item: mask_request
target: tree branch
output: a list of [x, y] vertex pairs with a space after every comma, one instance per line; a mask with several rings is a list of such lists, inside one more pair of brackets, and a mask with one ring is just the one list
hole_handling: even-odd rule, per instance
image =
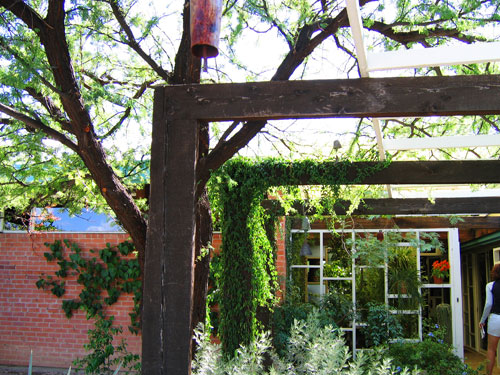
[[[108, 137], [120, 128], [120, 127], [123, 123], [130, 115], [132, 108], [131, 106], [128, 106], [125, 110], [123, 114], [120, 118], [118, 122], [105, 134], [101, 136], [99, 136], [99, 139], [104, 139]], [[142, 84], [134, 95], [132, 99], [139, 99], [144, 93], [148, 87], [149, 87], [157, 81], [154, 80], [152, 81], [147, 81]]]
[[54, 92], [60, 95], [63, 93], [58, 89], [45, 78], [35, 69], [28, 62], [9, 46], [9, 43], [7, 42], [0, 35], [0, 46], [8, 52], [25, 68], [29, 71], [33, 73], [43, 84]]
[[[343, 9], [337, 16], [333, 18], [325, 28], [322, 29], [319, 22], [304, 26], [300, 31], [295, 44], [278, 68], [271, 80], [275, 81], [284, 80], [288, 80], [299, 65], [312, 53], [314, 49], [330, 36], [335, 34], [342, 27], [346, 27], [349, 23], [346, 9]], [[252, 121], [246, 123], [236, 134], [227, 141], [218, 144], [207, 157], [203, 158], [199, 161], [198, 175], [199, 181], [204, 182], [209, 178], [211, 170], [215, 170], [247, 144], [259, 132], [265, 127], [267, 121]], [[362, 0], [360, 5], [362, 6], [374, 0]], [[315, 37], [311, 39], [313, 33], [319, 30], [321, 30]]]
[[428, 32], [424, 34], [418, 31], [405, 31], [403, 32], [395, 31], [392, 26], [378, 21], [375, 21], [371, 26], [367, 27], [368, 30], [375, 31], [385, 36], [390, 39], [405, 45], [413, 42], [420, 43], [427, 40], [428, 38], [437, 37], [448, 37], [470, 44], [476, 41], [481, 41], [486, 38], [465, 35], [460, 31], [456, 29], [446, 29], [437, 27], [433, 29], [427, 29]]
[[47, 110], [53, 119], [59, 123], [63, 128], [65, 130], [71, 132], [71, 125], [67, 120], [63, 112], [59, 108], [53, 101], [50, 97], [42, 96], [44, 95], [29, 86], [24, 89]]
[[10, 107], [0, 103], [0, 111], [9, 116], [15, 119], [24, 123], [29, 129], [34, 130], [39, 130], [46, 134], [50, 138], [58, 141], [77, 153], [78, 153], [78, 148], [76, 144], [62, 134], [51, 128], [46, 125], [42, 122], [25, 115]]
[[111, 7], [113, 13], [123, 31], [126, 35], [128, 40], [125, 44], [135, 51], [159, 76], [167, 82], [168, 82], [170, 77], [169, 73], [165, 70], [153, 60], [153, 58], [144, 51], [137, 41], [130, 27], [127, 22], [123, 13], [116, 0], [110, 0], [106, 2], [108, 2]]
[[0, 6], [11, 12], [20, 19], [33, 31], [37, 29], [41, 31], [49, 27], [43, 19], [43, 18], [38, 15], [38, 13], [23, 1], [17, 0], [0, 0]]

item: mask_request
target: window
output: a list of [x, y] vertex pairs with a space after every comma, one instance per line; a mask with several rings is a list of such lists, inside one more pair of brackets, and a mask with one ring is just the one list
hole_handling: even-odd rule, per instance
[[33, 231], [72, 232], [123, 232], [122, 227], [112, 218], [105, 214], [97, 213], [91, 210], [85, 209], [78, 214], [70, 214], [65, 208], [37, 208], [32, 211], [31, 215], [16, 215], [11, 212], [4, 214], [4, 230], [17, 231], [25, 231], [29, 229]]

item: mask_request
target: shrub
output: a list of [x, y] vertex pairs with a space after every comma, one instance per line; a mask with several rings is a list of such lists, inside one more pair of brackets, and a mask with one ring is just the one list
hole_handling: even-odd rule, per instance
[[367, 306], [368, 310], [366, 318], [366, 322], [367, 326], [362, 330], [365, 334], [368, 345], [377, 346], [388, 342], [389, 340], [401, 337], [402, 331], [401, 325], [397, 319], [396, 316], [390, 313], [386, 305], [368, 303]]
[[[360, 375], [377, 374], [381, 375], [398, 374], [410, 374], [407, 369], [399, 370], [392, 365], [390, 358], [384, 358], [382, 352], [375, 350], [368, 354], [361, 353], [353, 360], [341, 332], [331, 326], [322, 327], [317, 310], [309, 315], [306, 321], [295, 320], [290, 330], [290, 337], [284, 357], [279, 357], [271, 346], [268, 334], [261, 335], [256, 341], [245, 347], [241, 347], [233, 358], [225, 359], [217, 345], [210, 342], [207, 334], [202, 331], [197, 332], [196, 337], [198, 348], [193, 365], [193, 375], [235, 375], [239, 374], [266, 375], [308, 375], [312, 374], [325, 375]], [[416, 370], [411, 374], [417, 374]], [[267, 357], [271, 361], [266, 361]]]
[[311, 304], [302, 303], [298, 304], [285, 302], [285, 303], [275, 308], [273, 315], [272, 334], [273, 338], [272, 339], [274, 347], [279, 355], [284, 355], [290, 339], [290, 331], [295, 320], [306, 320], [309, 313], [312, 311], [313, 307]]
[[122, 328], [113, 326], [113, 317], [106, 319], [98, 318], [95, 323], [95, 329], [88, 330], [89, 342], [84, 345], [85, 349], [90, 352], [85, 357], [75, 360], [74, 365], [83, 370], [86, 375], [95, 375], [112, 374], [112, 368], [122, 367], [125, 374], [138, 372], [140, 369], [140, 359], [139, 355], [128, 352], [126, 342], [123, 338], [118, 345], [113, 345], [114, 338], [122, 332]]
[[429, 332], [422, 342], [414, 343], [407, 343], [399, 342], [390, 345], [386, 353], [387, 357], [391, 358], [394, 366], [406, 367], [417, 369], [420, 373], [429, 374], [452, 375], [467, 375], [480, 374], [482, 367], [475, 370], [464, 364], [460, 358], [454, 354], [450, 345], [443, 341], [443, 337], [444, 331], [436, 325], [436, 330]]

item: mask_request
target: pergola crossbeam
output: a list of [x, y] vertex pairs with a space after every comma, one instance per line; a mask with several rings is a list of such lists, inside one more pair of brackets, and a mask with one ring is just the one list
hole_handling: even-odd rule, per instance
[[417, 138], [410, 138], [388, 139], [383, 139], [384, 148], [388, 150], [401, 150], [424, 149], [454, 148], [479, 147], [500, 146], [500, 134], [494, 135], [482, 135], [460, 136], [435, 137]]
[[500, 75], [476, 76], [469, 76], [434, 77], [363, 78], [355, 79], [292, 81], [281, 81], [246, 83], [199, 85], [167, 86], [157, 89], [164, 91], [166, 100], [165, 105], [168, 117], [206, 121], [261, 120], [282, 119], [321, 118], [409, 117], [500, 114]]
[[[477, 197], [475, 198], [438, 198], [431, 200], [424, 198], [392, 198], [370, 199], [364, 199], [361, 203], [352, 213], [352, 215], [468, 215], [500, 213], [500, 197]], [[298, 214], [305, 215], [312, 215], [317, 214], [313, 208], [309, 208], [302, 202], [295, 202], [292, 206]], [[348, 201], [340, 201], [335, 203], [334, 208], [335, 214], [340, 215], [346, 215], [351, 203]], [[269, 209], [276, 209], [274, 202], [264, 201], [263, 206]]]
[[467, 45], [453, 46], [442, 46], [429, 48], [389, 51], [377, 53], [367, 53], [366, 58], [366, 68], [367, 72], [401, 69], [407, 69], [439, 66], [469, 64], [475, 64], [489, 62], [500, 61], [500, 42], [484, 42]]

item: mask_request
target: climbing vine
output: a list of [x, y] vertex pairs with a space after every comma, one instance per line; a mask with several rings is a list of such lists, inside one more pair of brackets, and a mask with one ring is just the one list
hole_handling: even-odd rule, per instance
[[[36, 284], [37, 288], [48, 290], [58, 298], [64, 297], [66, 290], [66, 278], [77, 276], [76, 282], [83, 287], [77, 299], [62, 299], [62, 309], [69, 319], [77, 309], [81, 309], [85, 311], [88, 318], [98, 317], [103, 319], [106, 315], [106, 306], [111, 306], [117, 301], [122, 293], [133, 294], [134, 307], [130, 314], [131, 322], [129, 328], [131, 332], [137, 333], [139, 328], [139, 314], [141, 295], [141, 289], [140, 268], [137, 258], [127, 258], [135, 249], [133, 244], [127, 241], [120, 243], [114, 248], [108, 243], [105, 248], [98, 251], [90, 250], [93, 254], [98, 253], [99, 261], [95, 255], [88, 258], [84, 257], [78, 245], [67, 240], [61, 241], [57, 240], [53, 243], [44, 243], [49, 249], [44, 255], [48, 262], [57, 262], [59, 269], [55, 272], [54, 276], [42, 274]], [[69, 251], [69, 256], [64, 255]]]
[[[355, 184], [385, 166], [382, 164], [372, 164], [358, 169], [353, 175], [350, 161], [324, 162], [310, 159], [294, 161], [273, 158], [259, 159], [237, 158], [230, 161], [213, 174], [209, 186], [211, 197], [211, 206], [222, 232], [222, 261], [220, 310], [221, 314], [219, 332], [225, 354], [231, 357], [240, 344], [248, 344], [255, 337], [259, 327], [256, 309], [264, 307], [271, 309], [276, 300], [275, 293], [278, 287], [275, 265], [275, 240], [270, 233], [275, 231], [278, 220], [277, 212], [263, 209], [261, 202], [271, 194], [279, 201], [286, 214], [293, 212], [291, 202], [299, 199], [309, 206], [314, 205], [315, 215], [319, 217], [323, 215], [332, 215], [334, 206], [342, 194], [342, 186]], [[316, 187], [303, 188], [298, 186], [305, 182]]]

